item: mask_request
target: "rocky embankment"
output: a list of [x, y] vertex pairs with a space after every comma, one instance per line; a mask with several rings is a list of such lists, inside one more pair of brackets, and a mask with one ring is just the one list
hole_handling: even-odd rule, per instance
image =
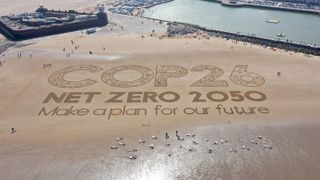
[[199, 36], [206, 37], [211, 36], [224, 38], [246, 43], [250, 43], [262, 46], [266, 48], [269, 47], [275, 49], [275, 48], [282, 49], [287, 51], [298, 52], [304, 53], [308, 55], [313, 55], [320, 56], [320, 47], [306, 44], [290, 42], [291, 41], [286, 41], [270, 39], [259, 37], [234, 33], [227, 32], [216, 30], [207, 29], [196, 25], [181, 23], [169, 22], [167, 32], [169, 36], [190, 35], [195, 37]]

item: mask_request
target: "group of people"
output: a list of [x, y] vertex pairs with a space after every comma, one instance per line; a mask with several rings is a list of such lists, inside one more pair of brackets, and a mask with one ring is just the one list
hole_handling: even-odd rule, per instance
[[[22, 57], [22, 53], [20, 53], [22, 52], [18, 53], [17, 57], [20, 58]], [[0, 67], [2, 67], [4, 62], [5, 61], [1, 61], [0, 59]], [[33, 57], [31, 53], [30, 52], [29, 56], [31, 59]], [[5, 57], [5, 54], [2, 54], [2, 57]]]
[[[71, 53], [67, 53], [67, 57], [70, 57], [72, 53], [73, 55], [74, 51], [72, 49]], [[75, 45], [74, 48], [76, 50], [78, 50], [80, 47], [80, 45]], [[106, 51], [106, 47], [104, 45], [102, 48], [103, 51]], [[71, 39], [71, 44], [73, 45], [76, 43], [72, 40]], [[88, 51], [88, 52], [90, 55], [93, 54], [93, 51]], [[65, 52], [66, 50], [66, 48], [63, 48], [62, 51]]]
[[[19, 59], [20, 58], [22, 57], [22, 53], [21, 52], [17, 55]], [[29, 56], [31, 59], [33, 57], [31, 53], [30, 52]]]
[[[178, 133], [178, 130], [176, 130], [175, 134], [177, 139], [180, 140], [180, 137]], [[165, 135], [166, 139], [169, 139], [170, 137], [166, 131]]]

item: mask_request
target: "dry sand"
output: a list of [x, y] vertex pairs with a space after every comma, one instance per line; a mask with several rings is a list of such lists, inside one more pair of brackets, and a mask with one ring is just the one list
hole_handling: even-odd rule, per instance
[[[267, 49], [255, 46], [237, 44], [221, 39], [202, 40], [182, 38], [168, 39], [159, 39], [165, 30], [165, 25], [155, 24], [146, 20], [143, 25], [139, 23], [142, 19], [114, 15], [110, 17], [117, 26], [110, 25], [91, 35], [86, 35], [76, 32], [21, 42], [8, 50], [0, 58], [3, 65], [0, 69], [0, 169], [1, 179], [291, 179], [319, 179], [320, 173], [320, 142], [317, 137], [320, 128], [319, 121], [320, 58]], [[112, 87], [101, 80], [102, 73], [112, 67], [135, 65], [144, 66], [155, 72], [158, 65], [179, 65], [188, 69], [188, 74], [183, 77], [168, 79], [168, 87], [154, 87], [154, 79], [142, 86], [127, 88]], [[149, 114], [136, 116], [122, 115], [112, 116], [108, 121], [108, 116], [96, 116], [92, 115], [80, 116], [37, 116], [43, 106], [49, 109], [57, 106], [64, 107], [87, 108], [91, 111], [97, 108], [120, 108], [125, 105], [131, 108], [146, 108]], [[162, 102], [134, 103], [104, 103], [110, 92], [155, 92], [159, 93], [169, 91], [177, 92], [182, 97], [179, 101], [171, 103]], [[266, 94], [267, 100], [260, 102], [251, 101], [235, 102], [228, 100], [224, 102], [204, 102], [192, 103], [191, 91], [197, 91], [203, 94], [213, 91], [239, 91], [243, 93], [250, 91], [258, 91]], [[56, 71], [66, 67], [78, 65], [93, 65], [103, 68], [103, 72], [91, 73], [82, 71], [66, 74], [66, 79], [71, 80], [94, 79], [97, 83], [87, 87], [70, 89], [55, 87], [48, 82], [49, 76]], [[221, 68], [225, 73], [217, 80], [226, 80], [229, 87], [190, 87], [191, 84], [207, 75], [209, 71], [198, 72], [190, 70], [197, 65], [209, 65]], [[83, 99], [78, 103], [42, 103], [50, 92], [58, 93], [67, 92], [100, 92], [103, 94], [87, 104]], [[236, 65], [248, 65], [248, 71], [257, 73], [265, 79], [265, 83], [257, 87], [245, 87], [234, 83], [228, 78]], [[245, 107], [266, 107], [271, 111], [267, 114], [241, 115], [220, 115], [215, 108], [219, 103], [225, 107], [240, 106]], [[140, 77], [139, 73], [132, 71], [124, 71], [115, 75], [116, 79], [124, 81], [134, 80]], [[155, 115], [153, 108], [157, 105], [178, 109], [175, 115]], [[210, 108], [207, 115], [186, 115], [182, 110], [187, 107], [200, 108]], [[119, 146], [116, 137], [123, 137], [127, 146]], [[178, 141], [175, 137], [175, 130], [179, 130], [179, 134], [185, 141]], [[150, 37], [151, 29], [156, 29], [157, 37]], [[139, 144], [138, 139], [146, 139], [146, 144]], [[170, 138], [165, 140], [164, 132], [169, 132]], [[132, 161], [128, 157], [133, 154], [138, 158]], [[114, 151], [109, 148], [114, 145], [120, 149]], [[132, 153], [127, 151], [135, 148], [139, 151]], [[18, 131], [11, 135], [12, 126]], [[236, 149], [237, 153], [229, 152], [229, 148]], [[188, 133], [197, 135], [194, 137], [186, 137]], [[154, 144], [154, 150], [149, 149], [149, 144]], [[229, 141], [221, 145], [220, 139]], [[250, 147], [250, 150], [243, 150], [242, 146]], [[130, 24], [140, 24], [136, 27], [131, 28]], [[53, 66], [43, 68], [46, 63]], [[158, 135], [158, 140], [150, 138]], [[218, 141], [219, 145], [213, 145], [214, 141]], [[249, 142], [254, 139], [257, 145]], [[277, 76], [277, 72], [281, 72], [281, 76]], [[264, 148], [266, 140], [268, 148]], [[74, 49], [78, 44], [80, 49]], [[22, 58], [16, 57], [21, 53]]]

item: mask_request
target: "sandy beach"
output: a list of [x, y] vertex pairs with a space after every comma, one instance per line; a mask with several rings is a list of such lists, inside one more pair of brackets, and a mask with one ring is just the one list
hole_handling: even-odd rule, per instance
[[[317, 137], [320, 127], [319, 120], [320, 58], [281, 50], [273, 50], [249, 44], [236, 43], [219, 38], [207, 38], [165, 37], [166, 25], [146, 19], [112, 14], [108, 14], [110, 23], [93, 34], [87, 36], [80, 31], [19, 42], [1, 54], [0, 81], [0, 169], [1, 179], [220, 179], [302, 179], [317, 180], [320, 175], [320, 142]], [[9, 8], [0, 8], [0, 15], [13, 11], [34, 10], [39, 2], [25, 1], [29, 6], [11, 6], [12, 1], [3, 1]], [[77, 1], [77, 9], [91, 8], [99, 1]], [[40, 3], [53, 8], [59, 8], [58, 4], [47, 0]], [[64, 8], [74, 7], [75, 1], [65, 1]], [[56, 95], [56, 99], [50, 98], [50, 94]], [[243, 110], [248, 113], [236, 113]]]

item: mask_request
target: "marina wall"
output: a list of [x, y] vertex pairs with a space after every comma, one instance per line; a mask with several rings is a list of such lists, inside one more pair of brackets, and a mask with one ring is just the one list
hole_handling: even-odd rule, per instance
[[268, 6], [264, 5], [250, 4], [242, 2], [236, 4], [232, 3], [227, 3], [220, 0], [205, 0], [208, 1], [218, 3], [219, 3], [224, 6], [235, 7], [233, 8], [242, 7], [257, 8], [262, 9], [266, 9], [280, 10], [296, 12], [305, 13], [316, 14], [320, 15], [320, 11], [310, 10], [304, 9], [292, 8], [288, 7], [284, 7]]

